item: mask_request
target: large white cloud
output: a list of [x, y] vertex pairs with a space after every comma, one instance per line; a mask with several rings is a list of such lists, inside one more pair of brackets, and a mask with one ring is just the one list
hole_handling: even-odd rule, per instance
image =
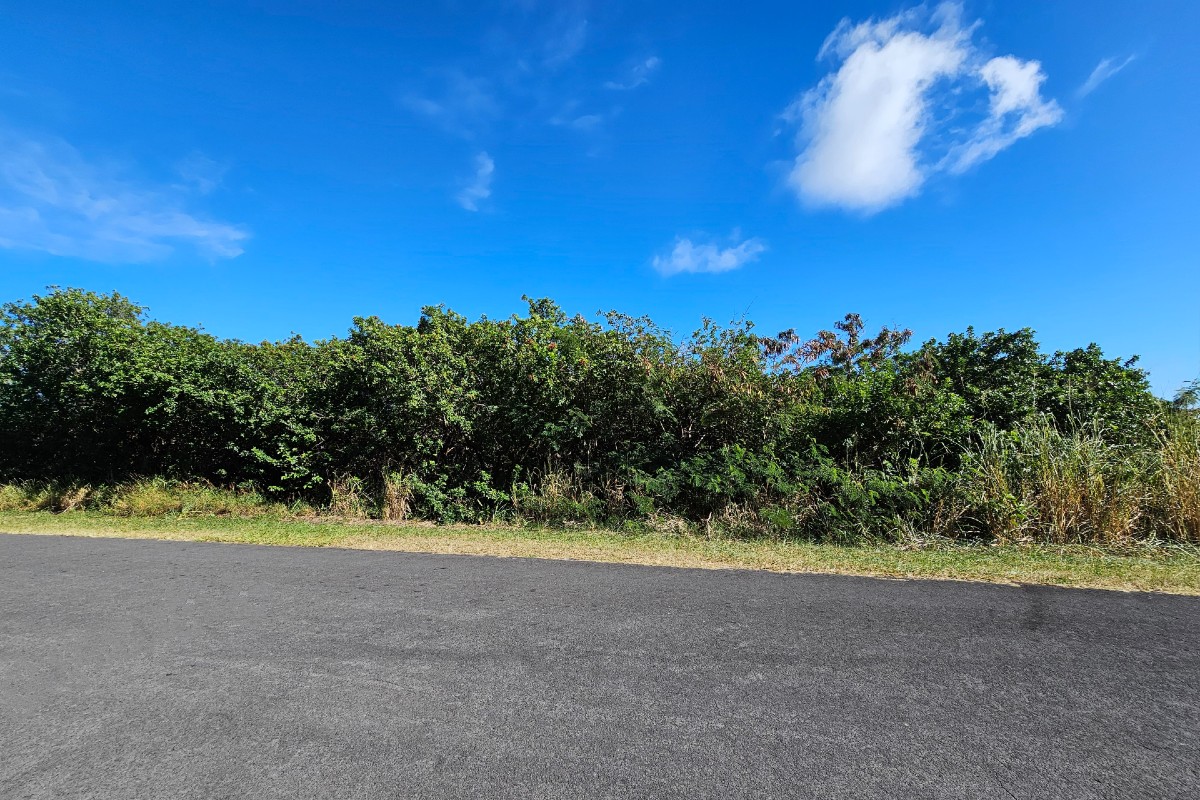
[[0, 131], [0, 247], [33, 250], [103, 262], [144, 262], [168, 257], [181, 244], [212, 258], [231, 258], [240, 255], [249, 233], [241, 227], [202, 216], [186, 208], [196, 192], [182, 187], [137, 181], [110, 168], [87, 161], [74, 147], [60, 140], [39, 140], [8, 131]]
[[[1060, 120], [1062, 111], [1054, 101], [1041, 98], [1040, 87], [1045, 78], [1039, 63], [1006, 56], [989, 59], [973, 41], [974, 27], [963, 25], [960, 5], [947, 2], [931, 12], [923, 6], [886, 19], [858, 23], [843, 20], [824, 43], [818, 58], [833, 58], [837, 68], [799, 98], [785, 111], [785, 117], [799, 125], [798, 152], [788, 182], [802, 200], [813, 205], [835, 206], [872, 213], [916, 195], [930, 174], [940, 170], [959, 173], [1003, 150], [1017, 140]], [[971, 103], [983, 92], [988, 93], [987, 107], [978, 111], [978, 119], [963, 125], [972, 112]]]

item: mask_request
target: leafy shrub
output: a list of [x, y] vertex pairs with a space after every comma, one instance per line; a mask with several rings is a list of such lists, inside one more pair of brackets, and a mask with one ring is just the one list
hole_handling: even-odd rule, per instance
[[1153, 536], [1198, 541], [1200, 477], [1195, 415], [1183, 394], [1175, 409], [1154, 397], [1134, 360], [1109, 359], [1095, 346], [1043, 354], [1032, 331], [952, 334], [908, 351], [909, 331], [885, 328], [870, 336], [856, 314], [807, 340], [792, 331], [761, 338], [748, 321], [721, 327], [708, 320], [682, 340], [646, 320], [611, 312], [597, 322], [569, 316], [548, 299], [528, 299], [523, 315], [471, 321], [442, 307], [426, 307], [414, 326], [357, 317], [346, 336], [311, 343], [298, 338], [252, 345], [146, 319], [145, 309], [118, 294], [56, 289], [0, 311], [0, 509], [101, 510], [124, 515], [295, 513], [463, 523], [510, 519], [542, 523], [660, 527], [839, 541], [904, 540], [935, 536], [1114, 542]]

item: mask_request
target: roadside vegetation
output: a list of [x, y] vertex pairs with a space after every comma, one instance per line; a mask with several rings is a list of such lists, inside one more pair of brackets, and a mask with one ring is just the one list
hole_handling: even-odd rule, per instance
[[0, 509], [7, 521], [44, 510], [96, 519], [197, 516], [260, 519], [258, 524], [301, 525], [307, 520], [414, 522], [562, 529], [632, 543], [646, 538], [767, 545], [848, 544], [913, 551], [994, 546], [1084, 548], [1073, 553], [1192, 553], [1200, 541], [1200, 428], [1194, 386], [1168, 402], [1155, 397], [1135, 360], [1110, 359], [1095, 345], [1050, 354], [1041, 352], [1033, 331], [961, 332], [914, 347], [907, 331], [885, 328], [870, 336], [855, 314], [808, 339], [791, 331], [763, 337], [748, 321], [723, 327], [708, 322], [683, 340], [645, 320], [611, 313], [598, 322], [567, 316], [549, 300], [531, 300], [524, 316], [472, 322], [441, 307], [427, 307], [415, 327], [360, 317], [342, 339], [249, 344], [147, 319], [144, 309], [120, 295], [54, 289], [30, 301], [6, 304], [0, 322]]
[[573, 526], [540, 527], [505, 524], [441, 524], [278, 515], [220, 516], [204, 513], [143, 517], [77, 510], [54, 514], [42, 512], [0, 512], [0, 530], [13, 533], [357, 549], [568, 560], [709, 569], [749, 569], [788, 572], [843, 574], [908, 579], [945, 579], [1200, 595], [1200, 547], [1162, 542], [1121, 547], [1086, 545], [1004, 544], [928, 539], [916, 544], [870, 543], [848, 546], [793, 539], [736, 538], [677, 530], [620, 531]]

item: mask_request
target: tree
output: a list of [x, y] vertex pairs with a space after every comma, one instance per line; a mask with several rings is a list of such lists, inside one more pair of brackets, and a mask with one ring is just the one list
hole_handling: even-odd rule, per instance
[[802, 340], [792, 328], [775, 336], [760, 339], [761, 346], [774, 367], [799, 371], [813, 364], [816, 377], [824, 378], [833, 374], [860, 375], [880, 367], [895, 358], [912, 337], [912, 330], [883, 327], [875, 337], [862, 337], [864, 322], [859, 314], [849, 312], [842, 321], [834, 323], [836, 331], [822, 330], [811, 340]]

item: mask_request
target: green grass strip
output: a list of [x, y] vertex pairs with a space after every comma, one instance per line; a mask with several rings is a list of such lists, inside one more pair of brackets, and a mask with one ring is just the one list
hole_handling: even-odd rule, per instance
[[1164, 545], [1115, 550], [1090, 546], [933, 544], [921, 547], [885, 545], [840, 546], [796, 541], [746, 540], [665, 534], [502, 526], [441, 526], [334, 520], [297, 520], [275, 517], [172, 516], [151, 518], [117, 517], [91, 512], [0, 512], [0, 532], [344, 548], [642, 564], [670, 567], [756, 569], [784, 572], [841, 574], [913, 579], [944, 579], [1200, 595], [1200, 547]]

